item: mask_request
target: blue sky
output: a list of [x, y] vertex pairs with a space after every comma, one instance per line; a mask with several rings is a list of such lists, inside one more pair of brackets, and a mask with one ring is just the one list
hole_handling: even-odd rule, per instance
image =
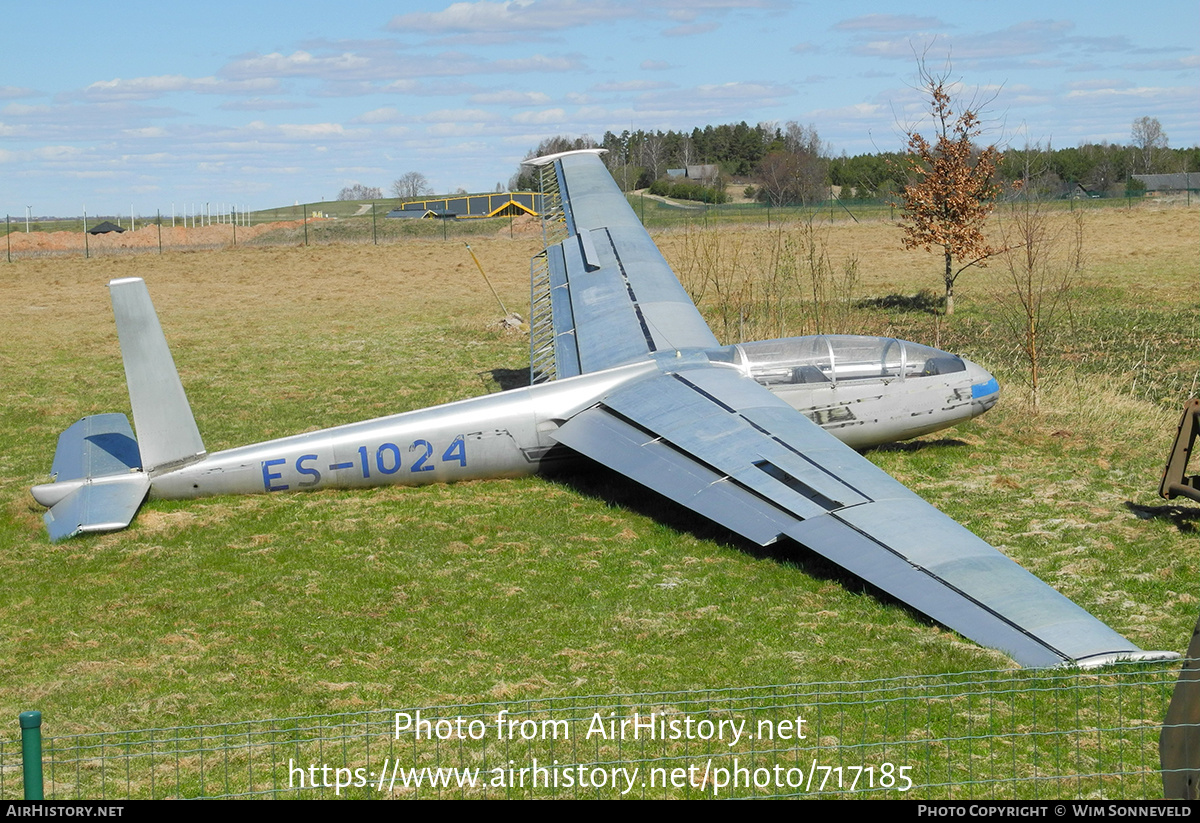
[[1060, 148], [1090, 141], [1128, 142], [1135, 117], [1158, 117], [1173, 147], [1200, 145], [1200, 5], [1193, 0], [1162, 0], [1141, 4], [959, 0], [954, 3], [879, 3], [812, 3], [790, 0], [512, 0], [317, 3], [306, 0], [174, 4], [133, 0], [107, 6], [81, 3], [9, 4], [5, 9], [0, 92], [0, 208], [17, 217], [31, 204], [34, 215], [164, 211], [203, 201], [243, 204], [251, 209], [334, 198], [342, 187], [356, 182], [384, 188], [408, 170], [421, 171], [437, 191], [488, 190], [508, 179], [525, 153], [546, 135], [677, 129], [739, 121], [812, 124], [836, 154], [897, 150], [902, 125], [920, 120], [914, 51], [940, 69], [948, 54], [956, 77], [990, 102], [991, 138], [1016, 147], [1035, 140]]

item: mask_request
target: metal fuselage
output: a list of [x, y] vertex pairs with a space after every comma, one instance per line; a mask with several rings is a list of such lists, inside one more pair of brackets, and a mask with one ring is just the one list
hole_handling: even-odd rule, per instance
[[[597, 404], [612, 390], [664, 373], [713, 368], [736, 369], [756, 379], [847, 444], [859, 448], [912, 437], [962, 422], [989, 409], [997, 397], [994, 378], [969, 360], [953, 373], [928, 375], [880, 374], [837, 378], [816, 383], [779, 382], [778, 362], [773, 376], [755, 372], [745, 353], [760, 343], [718, 350], [664, 353], [644, 361], [591, 374], [213, 453], [182, 467], [151, 474], [151, 497], [177, 499], [214, 495], [435, 483], [533, 474], [555, 457], [570, 456], [563, 448], [555, 451], [554, 430], [579, 412]], [[810, 363], [785, 363], [792, 371]]]

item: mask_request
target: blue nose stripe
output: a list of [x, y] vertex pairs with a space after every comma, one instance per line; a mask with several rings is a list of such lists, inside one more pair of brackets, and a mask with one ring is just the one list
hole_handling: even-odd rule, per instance
[[994, 377], [988, 381], [972, 385], [972, 397], [973, 399], [987, 396], [999, 392], [999, 387], [998, 382]]

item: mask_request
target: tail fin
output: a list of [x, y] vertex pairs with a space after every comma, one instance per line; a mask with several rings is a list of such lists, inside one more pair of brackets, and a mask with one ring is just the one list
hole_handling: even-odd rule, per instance
[[144, 282], [141, 278], [124, 278], [111, 281], [109, 285], [124, 364], [143, 470], [152, 476], [204, 458], [205, 450], [186, 396]]
[[60, 435], [51, 473], [55, 481], [32, 488], [34, 499], [50, 509], [43, 518], [53, 542], [84, 532], [112, 531], [127, 527], [150, 490], [151, 477], [204, 458], [204, 447], [144, 282], [138, 278], [125, 278], [109, 282], [138, 440], [136, 440], [124, 414], [99, 414], [81, 419]]

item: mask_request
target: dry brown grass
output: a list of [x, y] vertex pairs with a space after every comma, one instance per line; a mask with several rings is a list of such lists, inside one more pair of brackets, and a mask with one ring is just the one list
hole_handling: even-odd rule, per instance
[[[1089, 210], [1085, 221], [1087, 266], [1080, 282], [1107, 285], [1137, 286], [1150, 299], [1165, 297], [1180, 290], [1195, 296], [1200, 293], [1197, 276], [1198, 238], [1200, 234], [1200, 206], [1164, 208], [1147, 205], [1130, 210], [1114, 208]], [[867, 295], [910, 293], [923, 288], [941, 289], [941, 260], [931, 253], [903, 250], [900, 241], [901, 233], [896, 224], [889, 221], [856, 223], [840, 220], [823, 228], [830, 257], [837, 261], [853, 255], [859, 258], [861, 291]], [[683, 253], [684, 233], [679, 229], [656, 234], [655, 240], [669, 261], [675, 264]], [[965, 272], [959, 290], [968, 298], [981, 295], [980, 287], [992, 276], [988, 268]], [[733, 225], [720, 230], [752, 236], [772, 231], [764, 226], [744, 227]], [[989, 223], [989, 235], [998, 235], [998, 221], [1004, 217], [1003, 206]]]

